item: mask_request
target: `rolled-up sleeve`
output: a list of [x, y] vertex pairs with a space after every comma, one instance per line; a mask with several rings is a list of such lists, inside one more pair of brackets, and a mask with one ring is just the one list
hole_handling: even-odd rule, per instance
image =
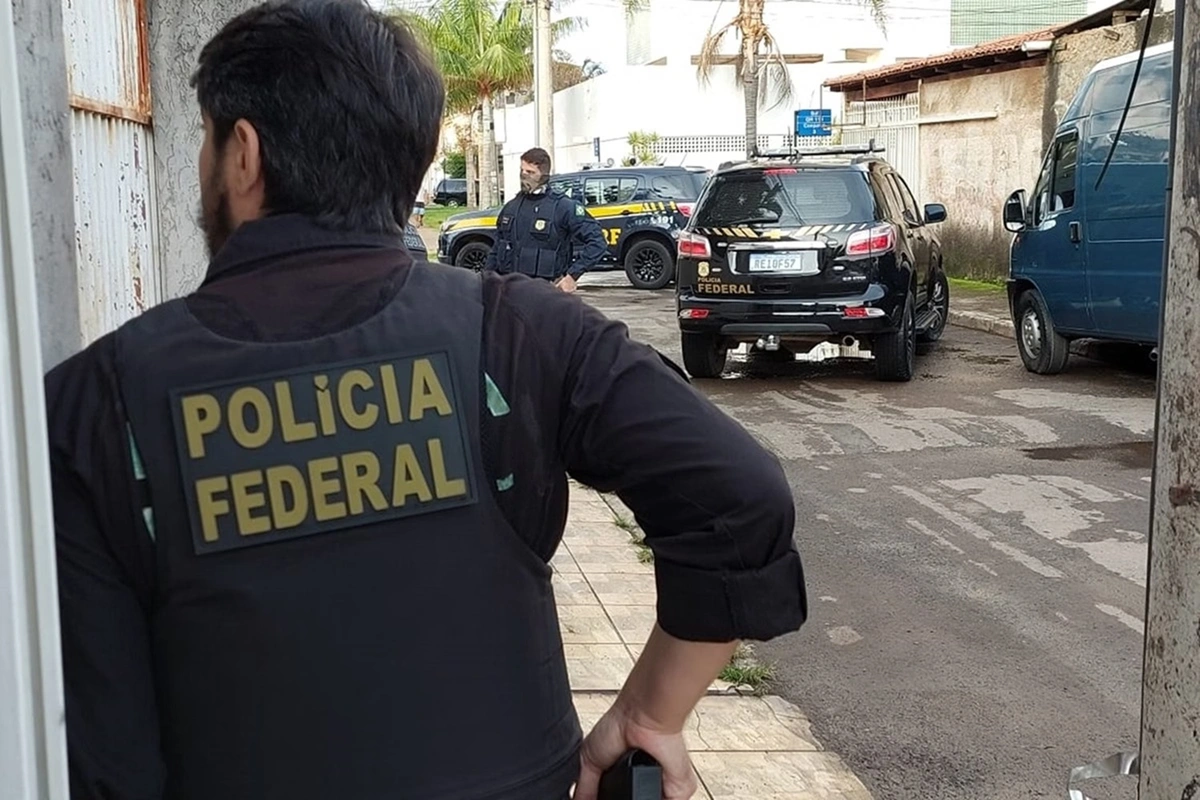
[[780, 463], [742, 427], [691, 386], [678, 370], [653, 349], [630, 340], [625, 326], [570, 298], [543, 305], [543, 314], [569, 315], [561, 351], [565, 369], [559, 439], [563, 461], [574, 478], [599, 490], [615, 492], [634, 513], [653, 552], [658, 593], [658, 622], [669, 634], [690, 641], [766, 640], [798, 629], [805, 621], [807, 608], [802, 564], [793, 540], [795, 513], [791, 490]]

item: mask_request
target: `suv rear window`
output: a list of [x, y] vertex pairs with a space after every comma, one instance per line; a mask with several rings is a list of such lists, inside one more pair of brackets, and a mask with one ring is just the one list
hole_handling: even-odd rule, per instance
[[865, 174], [855, 170], [784, 170], [749, 171], [716, 176], [704, 202], [697, 214], [696, 225], [702, 227], [721, 227], [756, 223], [788, 226], [868, 222], [876, 219], [876, 205]]
[[688, 172], [654, 174], [650, 179], [649, 193], [652, 199], [659, 200], [694, 200], [698, 197], [704, 182], [704, 176]]

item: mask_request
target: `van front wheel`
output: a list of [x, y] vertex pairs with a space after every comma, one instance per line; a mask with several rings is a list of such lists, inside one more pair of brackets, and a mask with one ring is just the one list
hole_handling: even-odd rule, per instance
[[1017, 342], [1020, 355], [1027, 370], [1036, 374], [1051, 375], [1061, 373], [1066, 367], [1069, 356], [1069, 341], [1056, 331], [1044, 300], [1036, 290], [1027, 290], [1017, 299], [1015, 317]]

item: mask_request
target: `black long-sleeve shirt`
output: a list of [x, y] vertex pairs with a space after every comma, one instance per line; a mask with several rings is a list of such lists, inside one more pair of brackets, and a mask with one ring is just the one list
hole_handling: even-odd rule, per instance
[[[687, 640], [767, 639], [797, 629], [805, 619], [806, 605], [801, 565], [792, 541], [794, 517], [791, 493], [779, 464], [741, 428], [699, 393], [657, 352], [628, 338], [627, 328], [543, 281], [484, 274], [485, 323], [483, 366], [506, 413], [483, 412], [484, 462], [503, 513], [532, 549], [548, 561], [560, 543], [567, 512], [567, 474], [600, 490], [616, 492], [634, 512], [654, 552], [659, 622], [667, 632]], [[149, 504], [148, 489], [132, 447], [114, 373], [114, 339], [110, 334], [50, 372], [46, 384], [55, 511], [72, 795], [75, 800], [160, 800], [163, 783], [155, 692], [155, 666], [148, 627], [156, 604], [155, 542], [141, 512]], [[344, 329], [372, 316], [404, 287], [411, 263], [400, 238], [327, 232], [301, 217], [279, 216], [242, 226], [213, 262], [202, 287], [187, 300], [189, 309], [204, 325], [225, 336], [259, 341], [304, 339]], [[330, 576], [353, 586], [353, 575]]]

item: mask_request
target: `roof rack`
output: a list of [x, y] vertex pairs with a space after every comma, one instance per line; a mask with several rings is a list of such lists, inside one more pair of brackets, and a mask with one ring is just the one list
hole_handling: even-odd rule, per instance
[[877, 144], [875, 139], [871, 139], [868, 145], [840, 145], [799, 149], [794, 148], [772, 151], [759, 151], [756, 147], [750, 160], [797, 160], [808, 157], [814, 157], [844, 155], [855, 155], [866, 156], [884, 152], [885, 148]]

